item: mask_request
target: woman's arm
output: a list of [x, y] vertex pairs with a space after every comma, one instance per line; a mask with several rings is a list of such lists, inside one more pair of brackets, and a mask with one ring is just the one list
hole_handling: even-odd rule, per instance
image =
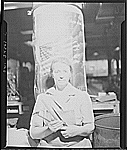
[[87, 124], [82, 126], [72, 125], [66, 126], [61, 129], [65, 130], [66, 131], [61, 131], [62, 135], [66, 138], [77, 136], [82, 136], [87, 137], [88, 136], [93, 132], [94, 128], [94, 124], [93, 123], [89, 123]]
[[93, 113], [92, 104], [91, 100], [88, 94], [84, 92], [83, 93], [83, 94], [78, 97], [79, 102], [81, 103], [80, 107], [80, 111], [83, 117], [82, 124], [83, 122], [83, 126], [71, 125], [67, 127], [63, 127], [63, 129], [66, 131], [61, 131], [61, 132], [65, 138], [76, 136], [76, 135], [85, 136], [85, 137], [89, 135], [93, 132], [94, 128], [94, 117]]
[[94, 122], [94, 117], [92, 105], [92, 102], [89, 95], [87, 94], [89, 93], [83, 92], [82, 100], [80, 110], [83, 117], [82, 123], [83, 121], [83, 126], [80, 127], [79, 131], [79, 135], [86, 136], [87, 136], [92, 133], [95, 127]]
[[55, 132], [63, 127], [63, 122], [59, 120], [53, 120], [55, 121], [51, 121], [47, 124], [49, 125], [44, 127], [42, 126], [31, 126], [30, 129], [30, 134], [33, 139], [41, 139], [46, 137], [54, 132]]
[[42, 112], [41, 115], [43, 116], [44, 114], [42, 113], [45, 112], [45, 108], [42, 102], [42, 98], [44, 98], [44, 94], [39, 94], [41, 95], [38, 95], [33, 111], [31, 118], [30, 125], [30, 136], [34, 139], [41, 139], [51, 134], [53, 132], [47, 127], [49, 126], [44, 126], [44, 119], [39, 116], [38, 113]]
[[54, 133], [47, 127], [49, 126], [43, 127], [44, 126], [35, 127], [31, 126], [33, 127], [30, 127], [30, 136], [34, 139], [41, 139], [46, 137], [52, 133]]
[[90, 98], [90, 97], [87, 92], [83, 92], [81, 104], [80, 110], [83, 117], [82, 124], [83, 122], [83, 126], [81, 126], [79, 131], [80, 135], [88, 136], [88, 135], [92, 133], [95, 127], [94, 122], [94, 116], [93, 111], [92, 102]]
[[[42, 94], [37, 97], [37, 101], [36, 101], [32, 115], [30, 125], [30, 134], [33, 139], [41, 139], [46, 137], [54, 132], [55, 132], [63, 127], [63, 122], [59, 120], [54, 120], [52, 117], [48, 118], [46, 117], [50, 115], [47, 111], [44, 110], [47, 110], [44, 105], [43, 103], [43, 99], [47, 100], [45, 99], [48, 97], [43, 94]], [[51, 120], [53, 119], [53, 121], [49, 121]]]
[[82, 126], [78, 126], [80, 127], [77, 129], [77, 135], [83, 136], [87, 137], [85, 136], [88, 136], [93, 132], [94, 128], [94, 123], [88, 123]]

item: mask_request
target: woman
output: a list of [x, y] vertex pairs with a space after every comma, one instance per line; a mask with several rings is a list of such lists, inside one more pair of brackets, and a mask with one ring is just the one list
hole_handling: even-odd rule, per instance
[[89, 96], [86, 91], [81, 91], [78, 89], [72, 86], [69, 81], [70, 81], [72, 72], [72, 68], [67, 58], [59, 57], [54, 60], [51, 65], [51, 74], [53, 78], [55, 83], [54, 87], [52, 87], [45, 92], [47, 93], [42, 93], [38, 95], [36, 103], [33, 112], [30, 125], [30, 134], [33, 139], [40, 139], [40, 146], [44, 147], [65, 148], [67, 147], [72, 148], [80, 147], [85, 148], [90, 148], [92, 147], [90, 142], [87, 138], [92, 132], [94, 129], [94, 118], [91, 101]]

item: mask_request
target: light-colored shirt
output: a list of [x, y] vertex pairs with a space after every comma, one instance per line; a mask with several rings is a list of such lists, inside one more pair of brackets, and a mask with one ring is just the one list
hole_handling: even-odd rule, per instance
[[[73, 111], [74, 115], [71, 119], [75, 119], [74, 124], [79, 125], [81, 125], [89, 123], [94, 123], [94, 117], [93, 113], [92, 104], [90, 97], [86, 91], [82, 91], [76, 88], [69, 83], [68, 84], [64, 89], [63, 91], [59, 91], [54, 87], [51, 88], [46, 91], [46, 92], [39, 95], [38, 94], [37, 100], [34, 107], [33, 113], [31, 119], [30, 125], [34, 127], [45, 126], [47, 126], [48, 121], [36, 115], [33, 115], [37, 112], [41, 112], [40, 115], [46, 118], [51, 121], [52, 120], [54, 119], [49, 110], [44, 104], [43, 102], [45, 101], [47, 103], [48, 107], [52, 107], [52, 106], [57, 110], [55, 111], [62, 112]], [[58, 105], [58, 107], [55, 106]], [[54, 105], [55, 104], [57, 105]], [[72, 121], [73, 123], [73, 120]]]

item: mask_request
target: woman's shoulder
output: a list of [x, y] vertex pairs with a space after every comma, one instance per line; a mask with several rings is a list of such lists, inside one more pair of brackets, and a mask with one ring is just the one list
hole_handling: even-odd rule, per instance
[[89, 95], [87, 92], [88, 91], [83, 91], [73, 86], [73, 92], [75, 92], [75, 94], [82, 95], [86, 95], [84, 96]]
[[85, 101], [90, 100], [90, 97], [87, 91], [83, 91], [79, 89], [78, 89], [75, 87], [73, 87], [73, 92], [74, 90], [75, 95], [78, 99], [78, 101], [81, 100], [81, 101], [84, 100], [82, 101], [87, 100]]
[[37, 97], [37, 101], [42, 103], [45, 102], [49, 102], [47, 101], [51, 100], [52, 95], [53, 93], [53, 89], [52, 88], [43, 93], [40, 93]]
[[39, 94], [37, 97], [39, 98], [49, 94], [53, 94], [55, 90], [54, 87], [52, 87], [50, 88], [44, 92]]
[[48, 95], [45, 93], [41, 93], [37, 96], [37, 100], [41, 99], [46, 96]]
[[46, 89], [48, 90], [44, 93], [48, 95], [53, 95], [55, 93], [55, 89], [56, 88], [52, 87], [48, 89]]

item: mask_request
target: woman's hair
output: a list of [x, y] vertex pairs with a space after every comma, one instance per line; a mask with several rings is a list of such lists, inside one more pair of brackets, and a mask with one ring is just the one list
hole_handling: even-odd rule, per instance
[[71, 74], [72, 72], [72, 67], [71, 63], [68, 58], [64, 57], [58, 57], [54, 59], [51, 64], [50, 70], [50, 74], [52, 74], [53, 70], [53, 65], [58, 62], [64, 63], [65, 64], [69, 66], [70, 68]]

